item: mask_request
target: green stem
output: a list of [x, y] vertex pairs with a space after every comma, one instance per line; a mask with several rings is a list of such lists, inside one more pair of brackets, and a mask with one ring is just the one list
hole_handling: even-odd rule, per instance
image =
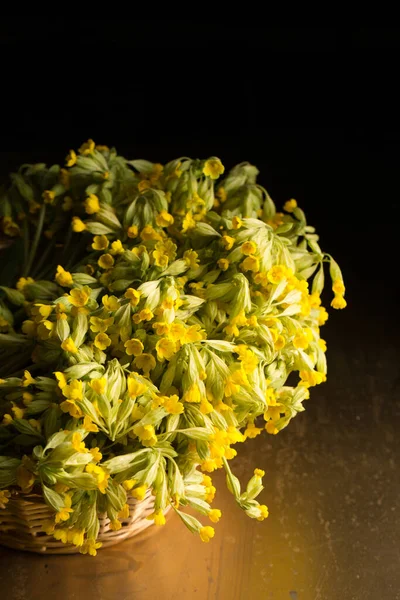
[[53, 239], [48, 245], [46, 249], [42, 254], [39, 261], [38, 262], [35, 266], [32, 272], [32, 277], [35, 279], [41, 279], [40, 274], [40, 270], [43, 265], [45, 262], [49, 254], [54, 247], [55, 245], [55, 240]]
[[23, 276], [28, 275], [33, 263], [36, 253], [43, 227], [45, 217], [46, 209], [46, 204], [43, 204], [40, 211], [39, 218], [31, 251], [29, 259], [27, 264], [24, 270]]
[[28, 262], [29, 254], [29, 241], [30, 237], [29, 232], [29, 228], [28, 219], [26, 218], [25, 217], [23, 227], [24, 249], [24, 267], [23, 271], [25, 272], [25, 269]]
[[72, 239], [73, 231], [71, 227], [70, 227], [66, 236], [66, 239], [65, 244], [63, 250], [62, 256], [62, 260], [64, 261], [67, 251], [69, 248], [70, 243]]

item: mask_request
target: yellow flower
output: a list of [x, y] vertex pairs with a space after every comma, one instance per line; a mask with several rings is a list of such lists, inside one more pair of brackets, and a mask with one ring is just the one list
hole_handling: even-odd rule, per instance
[[22, 461], [16, 471], [16, 475], [17, 483], [21, 489], [25, 493], [29, 493], [32, 489], [35, 482], [35, 475], [32, 471], [34, 466], [31, 460], [27, 457], [23, 457]]
[[140, 312], [133, 315], [133, 321], [137, 324], [143, 321], [150, 321], [154, 316], [153, 312], [150, 309], [146, 308], [140, 311]]
[[168, 258], [162, 251], [158, 250], [154, 250], [152, 254], [153, 256], [155, 265], [159, 267], [164, 268], [168, 265]]
[[70, 381], [69, 385], [63, 386], [62, 391], [63, 395], [68, 398], [74, 400], [83, 400], [83, 382], [75, 379]]
[[325, 352], [327, 351], [327, 344], [325, 340], [321, 338], [318, 341], [318, 345], [324, 353]]
[[134, 307], [138, 305], [142, 293], [139, 291], [133, 288], [128, 288], [125, 293], [124, 297], [129, 299], [130, 300], [130, 304]]
[[75, 418], [77, 419], [82, 417], [83, 415], [82, 411], [77, 405], [75, 401], [76, 400], [68, 399], [63, 402], [60, 405], [61, 410], [65, 413], [69, 413], [71, 417]]
[[84, 541], [84, 535], [85, 531], [82, 529], [80, 529], [73, 528], [68, 531], [67, 536], [67, 541], [73, 544], [74, 546], [79, 547], [83, 545]]
[[284, 223], [284, 219], [283, 221], [284, 214], [279, 212], [275, 214], [273, 218], [268, 220], [267, 222], [273, 229], [277, 229], [278, 227]]
[[148, 376], [150, 371], [154, 369], [156, 365], [156, 361], [153, 355], [144, 353], [134, 359], [134, 365], [139, 369], [143, 371], [144, 375]]
[[92, 455], [93, 459], [95, 462], [99, 462], [102, 458], [102, 453], [100, 452], [98, 447], [94, 447], [89, 450], [90, 454]]
[[138, 235], [138, 227], [135, 225], [133, 225], [129, 227], [127, 231], [127, 234], [129, 238], [136, 238]]
[[258, 521], [262, 521], [268, 517], [269, 513], [268, 509], [266, 505], [259, 505], [260, 515], [257, 519]]
[[255, 426], [254, 422], [249, 422], [244, 433], [245, 438], [254, 438], [262, 432], [262, 429]]
[[127, 491], [131, 491], [134, 486], [135, 486], [137, 482], [138, 481], [134, 479], [131, 479], [123, 481], [122, 485], [126, 492]]
[[220, 240], [225, 250], [229, 251], [230, 250], [231, 250], [235, 242], [235, 240], [233, 237], [226, 235], [224, 235]]
[[174, 341], [167, 338], [161, 338], [156, 344], [157, 357], [161, 362], [165, 359], [170, 360], [176, 352], [176, 345]]
[[188, 389], [185, 393], [183, 397], [183, 400], [190, 403], [200, 403], [201, 399], [201, 395], [199, 387], [197, 383], [193, 383]]
[[[153, 323], [152, 328], [155, 330], [156, 334], [160, 336], [169, 334], [171, 329], [171, 325], [164, 321], [160, 321], [162, 322], [157, 322]], [[172, 335], [172, 340], [173, 338], [175, 342], [176, 341], [174, 337]]]
[[215, 535], [215, 531], [213, 527], [209, 526], [203, 526], [205, 527], [201, 527], [199, 532], [201, 540], [206, 543], [210, 541], [214, 536]]
[[160, 508], [146, 518], [150, 520], [154, 520], [154, 524], [160, 526], [165, 525], [166, 521], [165, 517], [162, 510]]
[[261, 478], [265, 476], [265, 471], [261, 469], [256, 468], [254, 471], [254, 476]]
[[147, 485], [144, 484], [136, 488], [131, 491], [131, 495], [139, 501], [141, 501], [145, 498], [147, 490]]
[[106, 319], [102, 319], [97, 317], [90, 317], [90, 327], [91, 331], [95, 333], [99, 332], [102, 333], [106, 332], [108, 328], [112, 325], [114, 321], [114, 317], [110, 317]]
[[196, 222], [193, 217], [192, 213], [189, 211], [185, 216], [182, 223], [182, 232], [185, 233], [192, 229], [196, 226]]
[[97, 554], [97, 549], [101, 548], [102, 544], [101, 542], [97, 542], [93, 539], [86, 539], [80, 549], [80, 553], [84, 554], [88, 554], [92, 556], [96, 556]]
[[88, 450], [85, 446], [85, 444], [83, 440], [82, 442], [82, 437], [80, 433], [78, 432], [74, 432], [72, 436], [72, 438], [71, 443], [76, 452], [82, 453], [86, 453], [89, 451]]
[[308, 387], [318, 385], [326, 380], [326, 375], [317, 371], [311, 370], [301, 370], [299, 373], [301, 380], [301, 385]]
[[112, 241], [110, 253], [113, 255], [121, 254], [125, 251], [122, 245], [121, 239], [120, 241], [119, 239], [113, 242]]
[[115, 520], [111, 521], [110, 526], [111, 531], [118, 531], [121, 529], [122, 525], [118, 519], [113, 519]]
[[129, 505], [126, 502], [124, 506], [117, 515], [119, 519], [125, 519], [129, 517], [130, 513]]
[[28, 285], [33, 284], [35, 280], [30, 277], [24, 278], [26, 277], [21, 277], [18, 281], [16, 285], [16, 289], [19, 291], [23, 292], [24, 288]]
[[320, 294], [314, 293], [310, 295], [309, 296], [309, 300], [311, 308], [318, 308], [321, 304], [321, 299], [319, 295]]
[[90, 297], [91, 290], [87, 285], [82, 288], [73, 288], [67, 296], [67, 298], [72, 305], [76, 307], [84, 307], [87, 303]]
[[73, 217], [72, 218], [72, 228], [74, 232], [82, 232], [87, 229], [87, 226], [86, 225], [79, 217], [75, 216]]
[[68, 494], [66, 494], [64, 500], [65, 504], [64, 505], [56, 514], [55, 519], [55, 524], [66, 521], [70, 518], [71, 513], [75, 511], [71, 508], [72, 502], [72, 497]]
[[0, 490], [0, 509], [4, 509], [6, 504], [9, 502], [9, 499], [11, 495], [9, 491], [7, 490]]
[[106, 494], [106, 489], [108, 485], [108, 482], [110, 475], [101, 467], [92, 463], [86, 464], [85, 471], [91, 474], [96, 478], [97, 486], [99, 490], [102, 494]]
[[33, 401], [34, 397], [34, 395], [28, 392], [24, 392], [22, 395], [23, 399], [23, 403], [26, 407], [27, 406]]
[[46, 190], [42, 193], [42, 197], [44, 201], [44, 203], [49, 204], [53, 204], [55, 197], [55, 193], [52, 191], [50, 190]]
[[31, 320], [26, 320], [24, 321], [23, 321], [21, 329], [24, 334], [31, 338], [35, 336], [36, 330], [36, 324]]
[[184, 404], [179, 401], [179, 397], [176, 395], [172, 395], [166, 399], [163, 405], [166, 411], [170, 414], [179, 414], [183, 413], [184, 409]]
[[73, 205], [73, 201], [71, 197], [69, 196], [65, 196], [63, 200], [62, 206], [62, 210], [66, 212], [72, 209]]
[[162, 238], [160, 234], [150, 225], [146, 225], [142, 230], [140, 234], [141, 239], [144, 241], [159, 240], [159, 242]]
[[220, 175], [224, 173], [225, 169], [221, 162], [219, 158], [212, 158], [205, 161], [203, 169], [203, 174], [210, 177], [212, 179], [217, 179]]
[[102, 297], [102, 302], [105, 308], [110, 311], [114, 311], [118, 310], [120, 306], [118, 298], [115, 296], [110, 296], [106, 295]]
[[144, 347], [142, 343], [139, 339], [133, 338], [134, 339], [127, 340], [124, 344], [124, 346], [126, 350], [126, 354], [129, 356], [133, 355], [136, 357], [143, 353]]
[[218, 268], [219, 267], [222, 271], [226, 271], [229, 268], [230, 264], [229, 260], [224, 258], [222, 258], [217, 261]]
[[136, 380], [135, 378], [131, 377], [129, 377], [127, 381], [129, 394], [131, 398], [135, 398], [144, 394], [147, 390], [147, 388], [145, 384]]
[[267, 274], [268, 280], [273, 284], [277, 284], [285, 278], [286, 278], [292, 275], [292, 273], [289, 274], [289, 272], [288, 268], [284, 265], [276, 265], [270, 269]]
[[173, 224], [174, 222], [174, 217], [165, 210], [162, 210], [156, 217], [156, 224], [160, 227], [167, 227]]
[[257, 250], [257, 245], [255, 242], [251, 241], [247, 241], [242, 244], [241, 249], [242, 254], [249, 256], [255, 254]]
[[321, 307], [319, 310], [318, 323], [319, 325], [323, 325], [327, 321], [329, 316], [328, 313], [324, 307]]
[[294, 210], [297, 206], [297, 202], [295, 199], [291, 199], [287, 201], [286, 201], [284, 205], [284, 210], [290, 213], [294, 211]]
[[89, 386], [99, 395], [104, 393], [107, 385], [107, 381], [106, 377], [102, 377], [100, 378], [93, 379], [89, 382]]
[[114, 259], [112, 255], [108, 253], [106, 253], [99, 257], [98, 261], [97, 261], [99, 266], [104, 269], [108, 269], [112, 267], [114, 264]]
[[99, 251], [107, 249], [109, 245], [109, 241], [107, 237], [104, 235], [96, 235], [98, 236], [94, 236], [92, 246], [93, 249]]
[[138, 188], [139, 192], [143, 192], [151, 187], [151, 184], [149, 180], [143, 179], [145, 180], [141, 180], [138, 184]]
[[[303, 331], [299, 333], [297, 333], [293, 339], [293, 344], [295, 348], [300, 349], [307, 349], [312, 338], [312, 331], [311, 333], [309, 329], [308, 331]], [[311, 340], [310, 338], [310, 332], [311, 334]]]
[[331, 306], [335, 309], [344, 309], [347, 305], [347, 303], [343, 296], [341, 294], [337, 294], [334, 298], [331, 303]]
[[153, 425], [140, 425], [134, 429], [136, 434], [139, 438], [143, 445], [151, 447], [157, 443], [157, 436], [155, 435], [155, 431]]
[[247, 349], [240, 357], [241, 363], [243, 369], [246, 374], [250, 374], [257, 368], [259, 361], [257, 357], [252, 351]]
[[11, 217], [5, 216], [2, 223], [4, 233], [10, 237], [14, 237], [20, 235], [20, 229], [17, 223], [15, 223]]
[[251, 271], [256, 273], [259, 272], [260, 268], [260, 263], [258, 258], [254, 256], [247, 256], [247, 257], [241, 264], [244, 271]]
[[98, 432], [99, 430], [99, 428], [97, 426], [91, 419], [88, 415], [85, 415], [83, 423], [83, 428], [88, 432]]
[[71, 149], [68, 154], [66, 158], [66, 165], [67, 167], [71, 167], [75, 165], [77, 160], [77, 156], [74, 150]]
[[192, 250], [188, 250], [184, 252], [183, 257], [183, 258], [190, 269], [196, 269], [199, 265], [198, 253], [196, 251]]
[[70, 172], [63, 168], [60, 169], [59, 179], [61, 184], [67, 189], [70, 187]]
[[219, 199], [221, 203], [224, 203], [227, 199], [227, 195], [226, 191], [224, 187], [220, 186], [218, 189], [218, 191], [216, 193], [217, 198]]
[[214, 523], [218, 523], [222, 515], [222, 514], [221, 510], [217, 509], [211, 509], [209, 513], [208, 514], [209, 519]]
[[95, 338], [94, 343], [94, 344], [98, 349], [103, 350], [101, 351], [106, 350], [107, 347], [111, 345], [111, 340], [107, 334], [105, 333], [98, 333]]
[[[52, 533], [53, 537], [57, 540], [61, 541], [66, 544], [68, 540], [68, 530], [59, 528]], [[47, 532], [49, 536], [51, 533], [51, 529], [49, 528], [45, 531]]]
[[241, 218], [237, 216], [234, 216], [232, 220], [232, 228], [236, 230], [240, 229], [243, 225], [243, 222]]
[[67, 386], [67, 380], [65, 375], [64, 374], [64, 373], [57, 371], [59, 372], [54, 372], [54, 374], [58, 382], [58, 385], [61, 390], [66, 386]]
[[29, 385], [33, 385], [37, 383], [28, 370], [25, 370], [21, 384], [22, 384], [22, 387], [28, 387]]
[[71, 287], [73, 284], [73, 279], [71, 273], [65, 270], [64, 269], [61, 265], [58, 265], [56, 274], [55, 279], [58, 284], [63, 287]]
[[240, 390], [240, 386], [248, 386], [249, 384], [245, 371], [242, 369], [238, 369], [228, 378], [225, 384], [225, 396], [230, 397], [235, 394], [237, 394]]
[[79, 153], [85, 156], [92, 154], [95, 148], [95, 143], [92, 139], [88, 139], [87, 142], [83, 143], [79, 149]]
[[201, 414], [208, 414], [214, 411], [214, 407], [207, 399], [203, 397], [200, 403], [200, 406], [199, 406]]
[[13, 405], [15, 406], [12, 406], [11, 410], [14, 414], [14, 418], [18, 419], [22, 419], [24, 417], [25, 409], [22, 409], [17, 406]]

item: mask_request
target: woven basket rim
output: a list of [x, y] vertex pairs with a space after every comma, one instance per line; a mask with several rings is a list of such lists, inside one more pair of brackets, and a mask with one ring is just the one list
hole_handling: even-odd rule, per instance
[[[0, 545], [26, 551], [44, 554], [71, 554], [80, 552], [78, 547], [64, 543], [45, 533], [42, 522], [54, 519], [54, 511], [46, 504], [42, 494], [35, 492], [24, 493], [14, 489], [10, 498], [5, 508], [0, 510]], [[97, 540], [102, 543], [102, 548], [110, 547], [143, 531], [155, 523], [147, 518], [154, 510], [154, 497], [148, 488], [145, 498], [140, 502], [131, 496], [128, 497], [129, 514], [127, 518], [120, 519], [121, 523], [121, 530], [115, 531], [110, 528], [110, 521], [106, 514], [101, 512], [98, 516], [100, 525], [99, 534]], [[165, 514], [169, 511], [170, 507], [166, 507]]]

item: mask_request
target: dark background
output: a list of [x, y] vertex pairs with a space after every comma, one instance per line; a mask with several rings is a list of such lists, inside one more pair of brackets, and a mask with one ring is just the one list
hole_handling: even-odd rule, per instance
[[[102, 144], [113, 145], [125, 156], [163, 162], [179, 156], [205, 157], [217, 154], [227, 168], [247, 159], [260, 169], [259, 179], [280, 208], [287, 199], [295, 197], [321, 237], [321, 247], [336, 258], [343, 270], [348, 306], [345, 311], [333, 311], [322, 335], [327, 339], [330, 376], [324, 389], [316, 390], [303, 421], [309, 427], [305, 453], [321, 459], [321, 470], [314, 483], [332, 498], [325, 511], [333, 524], [333, 534], [345, 538], [348, 525], [350, 539], [334, 547], [334, 560], [342, 558], [342, 572], [329, 575], [328, 596], [319, 596], [310, 588], [303, 598], [399, 598], [398, 543], [400, 532], [399, 513], [392, 508], [398, 501], [398, 433], [400, 414], [399, 392], [398, 231], [400, 132], [398, 85], [400, 30], [393, 28], [268, 28], [259, 23], [250, 24], [245, 13], [238, 22], [84, 21], [64, 25], [58, 20], [2, 20], [0, 27], [1, 84], [0, 177], [24, 162], [62, 162], [69, 148], [76, 148], [89, 137]], [[342, 495], [353, 488], [360, 521], [359, 530], [351, 520]], [[372, 507], [378, 474], [384, 503]], [[356, 563], [362, 578], [357, 582], [352, 575], [351, 565]], [[293, 454], [293, 473], [303, 463]], [[330, 464], [352, 465], [334, 472]], [[375, 561], [375, 555], [385, 557], [383, 564]], [[296, 479], [293, 494], [300, 488]]]
[[397, 229], [399, 143], [400, 139], [397, 80], [400, 37], [398, 28], [268, 28], [256, 24], [153, 21], [83, 21], [74, 25], [46, 19], [19, 20], [5, 18], [0, 25], [2, 119], [0, 142], [0, 173], [2, 177], [23, 162], [61, 162], [68, 150], [90, 137], [97, 142], [115, 146], [122, 154], [162, 162], [181, 155], [204, 157], [217, 154], [228, 168], [245, 159], [259, 166], [261, 183], [267, 188], [278, 205], [295, 196], [320, 234], [323, 248], [334, 255], [343, 267], [351, 305], [353, 297], [364, 316], [370, 318], [394, 302], [393, 292]]

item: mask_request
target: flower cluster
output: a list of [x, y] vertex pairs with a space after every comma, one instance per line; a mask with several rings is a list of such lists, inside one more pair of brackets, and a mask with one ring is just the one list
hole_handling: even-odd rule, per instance
[[[211, 506], [216, 491], [209, 473], [224, 467], [228, 488], [247, 515], [260, 521], [268, 517], [268, 507], [257, 502], [264, 472], [257, 468], [244, 490], [227, 462], [236, 457], [236, 445], [262, 433], [277, 434], [302, 410], [310, 388], [326, 380], [326, 344], [319, 333], [328, 316], [320, 297], [324, 284], [324, 263], [328, 263], [334, 291], [333, 308], [345, 307], [343, 278], [337, 263], [320, 249], [317, 236], [294, 199], [287, 201], [281, 214], [264, 188], [255, 182], [259, 171], [247, 162], [237, 165], [226, 175], [220, 159], [195, 160], [181, 158], [164, 165], [119, 157], [115, 150], [87, 141], [77, 152], [69, 151], [65, 167], [23, 166], [0, 201], [1, 227], [22, 248], [22, 272], [14, 285], [0, 286], [0, 355], [2, 359], [0, 390], [0, 507], [6, 505], [13, 490], [39, 490], [54, 513], [54, 520], [44, 526], [57, 539], [77, 545], [84, 553], [96, 554], [100, 513], [106, 513], [116, 531], [129, 513], [129, 496], [141, 502], [151, 489], [156, 505], [150, 518], [160, 525], [165, 523], [164, 511], [170, 504], [190, 530], [207, 542], [214, 536], [214, 529], [182, 510], [190, 506], [216, 524], [222, 512]], [[293, 386], [286, 382], [293, 372]]]

